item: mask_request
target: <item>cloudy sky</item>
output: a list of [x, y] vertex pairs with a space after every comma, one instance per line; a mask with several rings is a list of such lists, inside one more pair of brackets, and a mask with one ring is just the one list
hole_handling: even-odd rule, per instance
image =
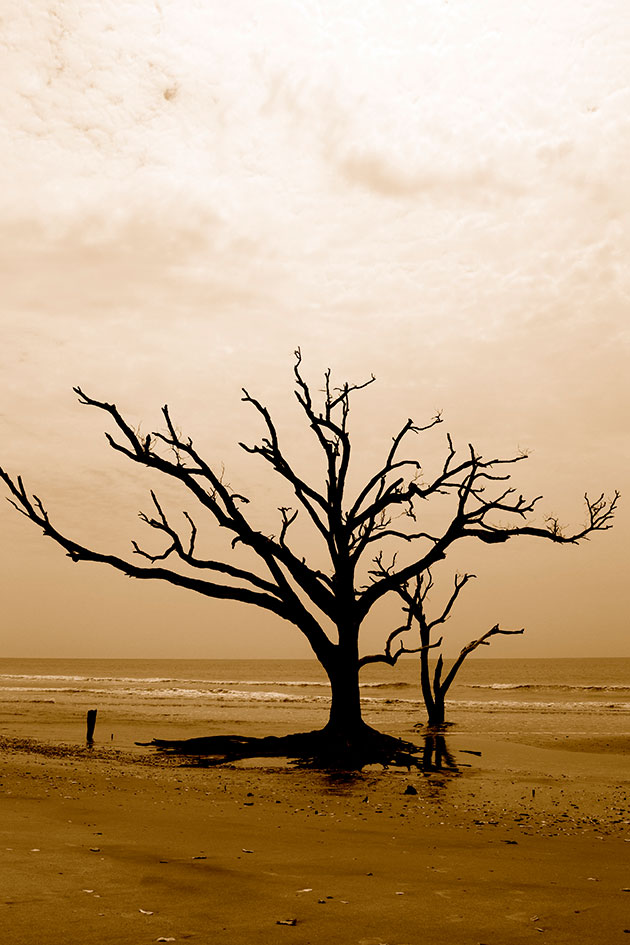
[[[295, 450], [308, 438], [292, 401], [292, 351], [301, 345], [305, 372], [316, 388], [328, 365], [339, 379], [379, 381], [356, 400], [356, 475], [370, 472], [407, 416], [422, 422], [439, 408], [459, 445], [472, 440], [484, 454], [532, 450], [515, 472], [517, 487], [545, 496], [539, 511], [578, 525], [583, 520], [583, 494], [627, 487], [629, 466], [630, 20], [624, 0], [538, 0], [518, 5], [489, 0], [198, 2], [194, 0], [62, 0], [15, 7], [0, 27], [2, 85], [0, 210], [2, 286], [0, 462], [43, 498], [59, 525], [102, 550], [126, 550], [142, 530], [136, 516], [152, 483], [107, 450], [101, 415], [77, 404], [71, 386], [81, 384], [93, 397], [116, 402], [132, 421], [154, 430], [166, 401], [180, 426], [262, 507], [276, 496], [259, 464], [235, 445], [258, 434], [256, 418], [239, 399], [242, 385], [268, 404]], [[308, 656], [296, 630], [237, 605], [215, 604], [168, 587], [140, 585], [91, 565], [75, 565], [6, 504], [0, 510], [3, 587], [2, 656]], [[493, 644], [495, 656], [629, 655], [628, 510], [622, 505], [615, 528], [574, 549], [525, 540], [496, 549], [459, 548], [437, 577], [436, 606], [458, 568], [479, 577], [449, 625], [448, 654], [494, 623], [528, 628], [525, 636]], [[427, 464], [438, 461], [445, 440], [442, 431], [414, 444]]]

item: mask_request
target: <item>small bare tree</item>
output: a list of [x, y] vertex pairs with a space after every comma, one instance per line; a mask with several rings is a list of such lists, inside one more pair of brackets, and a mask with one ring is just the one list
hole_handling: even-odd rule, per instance
[[[431, 675], [430, 651], [441, 647], [443, 638], [433, 639], [434, 631], [446, 622], [461, 592], [468, 582], [475, 578], [473, 574], [456, 575], [451, 595], [440, 613], [430, 620], [426, 608], [427, 599], [434, 585], [431, 570], [414, 577], [414, 581], [395, 588], [403, 603], [403, 611], [406, 615], [406, 622], [391, 632], [386, 641], [384, 652], [363, 657], [360, 663], [386, 662], [393, 666], [402, 655], [419, 654], [421, 690], [430, 727], [442, 726], [445, 721], [446, 696], [467, 656], [479, 647], [490, 645], [490, 640], [493, 636], [523, 634], [524, 628], [515, 630], [503, 629], [497, 624], [476, 639], [464, 646], [443, 679], [444, 660], [442, 653], [438, 654], [433, 673]], [[418, 631], [418, 647], [408, 645], [409, 632]]]
[[[263, 534], [247, 515], [248, 498], [232, 491], [216, 464], [199, 455], [192, 440], [179, 432], [166, 405], [162, 411], [165, 428], [142, 437], [113, 404], [91, 398], [80, 387], [75, 388], [80, 403], [103, 412], [119, 435], [105, 434], [110, 447], [135, 464], [158, 472], [184, 485], [200, 511], [232, 536], [232, 548], [245, 547], [259, 561], [256, 569], [241, 566], [238, 559], [208, 560], [196, 553], [197, 518], [183, 511], [185, 535], [152, 491], [153, 512], [139, 515], [143, 523], [165, 540], [159, 551], [147, 551], [134, 541], [131, 549], [145, 564], [88, 548], [56, 528], [42, 500], [28, 493], [21, 478], [0, 470], [15, 507], [66, 551], [72, 562], [94, 562], [108, 565], [135, 579], [164, 581], [211, 598], [228, 599], [260, 607], [295, 625], [307, 640], [330, 679], [332, 699], [325, 737], [357, 744], [381, 737], [361, 720], [359, 635], [362, 625], [377, 604], [427, 572], [460, 539], [475, 539], [484, 544], [503, 543], [515, 537], [535, 537], [561, 544], [573, 543], [610, 527], [618, 497], [586, 500], [587, 516], [585, 525], [565, 535], [554, 519], [537, 526], [529, 520], [540, 497], [528, 500], [507, 485], [510, 468], [527, 458], [523, 452], [510, 459], [484, 459], [471, 445], [460, 459], [449, 435], [444, 462], [433, 477], [424, 480], [420, 461], [400, 456], [404, 442], [442, 423], [439, 414], [422, 427], [408, 419], [394, 437], [382, 463], [355, 495], [349, 495], [348, 478], [351, 450], [348, 420], [352, 395], [375, 381], [333, 387], [329, 370], [325, 375], [321, 402], [317, 406], [301, 371], [301, 353], [297, 350], [294, 367], [295, 395], [324, 461], [327, 474], [323, 483], [302, 478], [287, 457], [269, 410], [244, 389], [242, 399], [259, 414], [266, 432], [258, 446], [239, 445], [268, 464], [294, 494], [296, 507], [282, 506], [276, 535]], [[300, 511], [308, 517], [329, 558], [326, 570], [312, 568], [290, 539], [290, 529]], [[450, 520], [439, 534], [430, 533], [415, 523], [421, 508], [435, 496], [447, 497], [451, 504]], [[382, 561], [379, 545], [396, 541], [408, 550], [407, 563], [386, 568], [378, 565], [368, 576], [364, 561]]]

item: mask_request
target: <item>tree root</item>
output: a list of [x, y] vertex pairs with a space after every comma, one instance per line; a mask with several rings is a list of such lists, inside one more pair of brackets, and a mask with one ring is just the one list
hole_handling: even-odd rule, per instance
[[178, 740], [155, 739], [147, 743], [137, 743], [177, 755], [194, 757], [196, 765], [213, 766], [250, 758], [280, 757], [289, 759], [298, 765], [349, 770], [356, 770], [375, 763], [385, 766], [424, 767], [425, 748], [395, 737], [384, 734], [365, 726], [358, 734], [350, 736], [325, 729], [282, 736], [250, 737], [239, 735], [221, 735]]

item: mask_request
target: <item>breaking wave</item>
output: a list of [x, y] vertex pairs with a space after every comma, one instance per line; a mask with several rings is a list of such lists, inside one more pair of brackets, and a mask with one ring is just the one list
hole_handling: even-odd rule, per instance
[[521, 683], [493, 683], [483, 684], [468, 684], [467, 688], [476, 689], [503, 690], [560, 691], [558, 692], [569, 691], [586, 691], [590, 692], [623, 691], [630, 692], [630, 686], [622, 684], [601, 684], [603, 685], [589, 684]]
[[[77, 684], [108, 683], [121, 685], [128, 684], [161, 685], [172, 683], [209, 686], [209, 692], [215, 687], [232, 687], [236, 686], [259, 687], [276, 685], [292, 689], [329, 689], [328, 680], [272, 680], [250, 679], [220, 679], [169, 677], [148, 677], [64, 675], [57, 674], [41, 675], [17, 674], [0, 674], [0, 684], [4, 681], [23, 681], [28, 680], [34, 683], [64, 682]], [[378, 681], [374, 682], [361, 682], [361, 689], [386, 689], [391, 690], [416, 688], [416, 684], [404, 681]], [[48, 690], [38, 687], [39, 691], [56, 691], [75, 692], [86, 691], [80, 688], [61, 687]], [[33, 687], [10, 686], [10, 691], [30, 691]], [[89, 688], [93, 692], [104, 692], [109, 690]]]

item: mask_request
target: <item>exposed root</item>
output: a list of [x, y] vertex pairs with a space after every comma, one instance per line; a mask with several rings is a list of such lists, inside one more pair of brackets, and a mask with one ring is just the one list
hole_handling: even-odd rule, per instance
[[350, 736], [325, 729], [282, 736], [252, 737], [237, 735], [221, 735], [179, 740], [155, 739], [147, 743], [138, 743], [178, 755], [195, 757], [197, 763], [205, 766], [216, 765], [248, 758], [283, 757], [293, 760], [297, 764], [317, 767], [356, 770], [370, 764], [378, 763], [386, 766], [423, 767], [424, 748], [407, 741], [384, 734], [365, 726], [356, 735]]

